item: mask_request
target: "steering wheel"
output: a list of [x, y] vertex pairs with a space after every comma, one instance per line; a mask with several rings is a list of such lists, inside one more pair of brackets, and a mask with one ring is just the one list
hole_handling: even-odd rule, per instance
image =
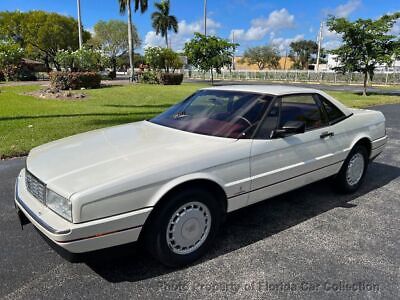
[[252, 123], [246, 118], [242, 116], [239, 116], [237, 120], [242, 120], [246, 122], [249, 126], [252, 126]]

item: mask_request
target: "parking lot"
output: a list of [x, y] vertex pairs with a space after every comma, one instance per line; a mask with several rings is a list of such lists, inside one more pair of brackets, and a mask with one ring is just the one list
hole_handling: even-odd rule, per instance
[[159, 297], [178, 298], [276, 298], [366, 298], [398, 299], [400, 290], [400, 104], [377, 107], [386, 115], [389, 140], [386, 150], [370, 165], [364, 185], [355, 195], [339, 195], [333, 191], [330, 180], [322, 181], [238, 211], [229, 216], [210, 252], [196, 264], [184, 269], [172, 269], [164, 267], [154, 261], [136, 245], [123, 246], [75, 258], [75, 262], [70, 262], [57, 253], [30, 224], [21, 229], [16, 216], [13, 201], [14, 181], [19, 171], [24, 165], [24, 157], [0, 162], [0, 299], [79, 298], [115, 299], [138, 298], [155, 299]]

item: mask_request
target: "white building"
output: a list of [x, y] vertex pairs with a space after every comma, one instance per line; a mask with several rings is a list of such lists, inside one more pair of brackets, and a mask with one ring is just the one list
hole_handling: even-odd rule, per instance
[[[400, 72], [400, 60], [395, 60], [393, 64], [394, 65], [388, 66], [384, 64], [383, 65], [379, 65], [376, 69], [376, 72]], [[335, 67], [339, 67], [340, 65], [340, 61], [337, 57], [337, 55], [329, 54], [328, 53], [327, 62], [327, 70], [330, 71], [334, 70]]]

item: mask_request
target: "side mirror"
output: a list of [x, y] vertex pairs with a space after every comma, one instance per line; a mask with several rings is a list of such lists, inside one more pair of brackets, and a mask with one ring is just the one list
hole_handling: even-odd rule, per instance
[[282, 128], [276, 129], [274, 133], [274, 137], [285, 137], [293, 134], [304, 133], [305, 131], [305, 122], [301, 121], [287, 121]]

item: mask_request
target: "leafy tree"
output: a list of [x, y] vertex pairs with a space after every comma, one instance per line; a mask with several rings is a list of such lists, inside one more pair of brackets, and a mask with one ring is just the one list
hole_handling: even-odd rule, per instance
[[[133, 37], [133, 25], [132, 18], [131, 5], [132, 1], [130, 0], [118, 0], [120, 8], [120, 13], [124, 15], [127, 11], [128, 19], [128, 46], [129, 62], [131, 70], [131, 78], [133, 81], [134, 75], [134, 63], [133, 56], [134, 58]], [[134, 10], [135, 12], [140, 9], [141, 13], [143, 13], [147, 10], [148, 6], [148, 0], [133, 0], [134, 4]]]
[[177, 68], [178, 69], [179, 69], [183, 67], [183, 63], [179, 54], [173, 51], [172, 49], [168, 48], [164, 48], [163, 51], [163, 56], [164, 64], [163, 68], [167, 71], [165, 72], [169, 73], [171, 69], [173, 74]]
[[242, 60], [240, 61], [245, 62], [249, 65], [256, 64], [260, 71], [267, 67], [268, 68], [272, 68], [276, 69], [279, 65], [280, 56], [279, 52], [276, 48], [269, 46], [258, 46], [256, 47], [249, 48], [244, 52]]
[[177, 69], [182, 68], [183, 64], [178, 54], [172, 50], [168, 48], [154, 47], [148, 47], [145, 49], [145, 53], [144, 57], [147, 64], [154, 70], [164, 70], [169, 73], [171, 69], [173, 73]]
[[178, 22], [176, 17], [170, 14], [170, 0], [163, 0], [159, 3], [155, 1], [155, 6], [158, 11], [154, 12], [151, 16], [152, 22], [152, 26], [155, 30], [157, 35], [161, 33], [161, 36], [165, 38], [166, 43], [166, 47], [169, 47], [168, 40], [168, 31], [173, 30], [176, 34], [178, 31]]
[[[122, 70], [126, 70], [129, 65], [129, 56], [127, 51], [126, 53], [118, 57], [116, 61], [117, 61], [117, 68]], [[137, 68], [141, 67], [139, 66], [145, 64], [145, 61], [144, 56], [139, 53], [136, 53], [133, 58], [134, 67]]]
[[363, 95], [366, 95], [366, 90], [368, 77], [372, 80], [376, 66], [380, 64], [385, 64], [390, 65], [393, 61], [395, 57], [400, 55], [400, 38], [389, 33], [394, 24], [400, 17], [400, 12], [389, 15], [385, 15], [376, 20], [366, 19], [359, 19], [353, 22], [343, 18], [330, 17], [327, 22], [328, 28], [332, 31], [338, 32], [342, 36], [343, 44], [337, 49], [330, 52], [337, 55], [341, 65], [337, 69], [343, 72], [361, 72], [364, 76], [364, 84]]
[[217, 73], [220, 73], [222, 67], [231, 65], [234, 48], [239, 44], [234, 44], [224, 39], [219, 38], [215, 36], [206, 36], [196, 32], [194, 38], [185, 44], [184, 51], [189, 63], [205, 72], [211, 71], [211, 81], [213, 84], [213, 70], [215, 69]]
[[75, 72], [99, 71], [105, 68], [109, 63], [109, 58], [103, 55], [100, 51], [87, 48], [84, 47], [75, 51], [67, 50], [62, 50], [58, 51], [55, 57], [55, 61], [62, 67], [67, 70]]
[[318, 48], [318, 44], [315, 42], [311, 40], [298, 40], [300, 41], [295, 41], [290, 43], [290, 47], [291, 49], [289, 53], [289, 57], [294, 61], [294, 63], [293, 67], [299, 69], [308, 69], [309, 64], [312, 62], [312, 58], [317, 54]]
[[0, 70], [3, 74], [6, 81], [8, 81], [13, 78], [16, 74], [21, 63], [21, 59], [23, 58], [24, 53], [22, 48], [18, 44], [11, 40], [7, 41], [0, 41]]
[[[127, 23], [117, 20], [111, 20], [107, 22], [101, 21], [95, 24], [94, 29], [94, 36], [91, 42], [94, 46], [96, 46], [104, 52], [110, 58], [110, 62], [114, 72], [116, 72], [117, 66], [117, 58], [123, 55], [128, 52], [128, 39], [126, 33]], [[136, 27], [133, 25], [132, 35], [133, 39], [134, 48], [139, 47], [141, 43], [140, 39], [137, 32]]]
[[162, 59], [161, 55], [162, 48], [160, 47], [146, 47], [144, 51], [144, 55], [145, 63], [152, 69], [156, 70], [162, 68], [160, 67], [162, 64]]
[[[50, 13], [42, 11], [32, 11], [24, 13], [18, 11], [14, 12], [0, 12], [0, 36], [13, 39], [23, 47], [27, 56], [35, 59], [39, 59], [43, 60], [49, 69], [51, 63], [55, 63], [56, 69], [60, 68], [54, 60], [55, 55], [59, 49], [70, 49], [74, 50], [79, 48], [78, 35], [78, 27], [77, 22], [74, 18], [61, 15], [54, 13]], [[90, 33], [84, 30], [83, 35], [83, 40], [86, 41], [90, 38]]]

